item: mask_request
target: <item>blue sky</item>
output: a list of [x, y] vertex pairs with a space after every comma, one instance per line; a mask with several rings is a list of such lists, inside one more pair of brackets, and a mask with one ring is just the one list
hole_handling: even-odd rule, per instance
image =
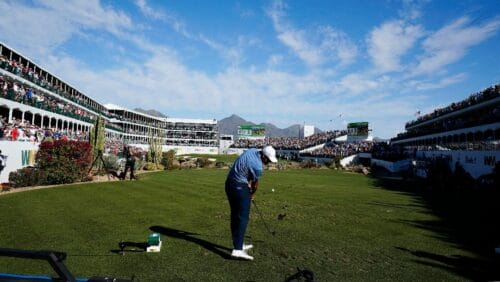
[[425, 113], [463, 99], [476, 92], [500, 82], [500, 1], [410, 1], [383, 0], [377, 1], [298, 0], [292, 1], [169, 1], [136, 0], [108, 1], [89, 0], [75, 1], [53, 0], [16, 1], [0, 0], [0, 40], [25, 55], [89, 96], [103, 103], [113, 103], [129, 108], [155, 109], [171, 117], [182, 118], [222, 119], [234, 113], [254, 122], [271, 122], [282, 128], [294, 124], [312, 124], [324, 130], [343, 129], [348, 122], [368, 121], [375, 136], [389, 138], [404, 130], [405, 122], [415, 118], [416, 111]]

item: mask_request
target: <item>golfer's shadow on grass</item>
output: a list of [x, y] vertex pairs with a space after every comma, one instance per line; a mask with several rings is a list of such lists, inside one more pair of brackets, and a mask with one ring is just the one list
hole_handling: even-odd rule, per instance
[[232, 259], [229, 253], [232, 250], [226, 247], [219, 245], [213, 243], [199, 238], [193, 237], [200, 234], [179, 230], [161, 226], [151, 226], [149, 229], [154, 232], [159, 233], [165, 236], [173, 238], [180, 239], [197, 244], [205, 249], [214, 253], [220, 256], [225, 259]]

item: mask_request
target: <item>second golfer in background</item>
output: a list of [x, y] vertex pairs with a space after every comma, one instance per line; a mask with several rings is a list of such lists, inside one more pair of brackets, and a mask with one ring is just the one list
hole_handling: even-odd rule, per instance
[[244, 238], [249, 218], [251, 200], [252, 200], [258, 187], [258, 183], [263, 171], [263, 165], [267, 165], [270, 162], [276, 163], [277, 161], [275, 150], [272, 146], [265, 146], [261, 151], [253, 148], [246, 151], [240, 156], [237, 159], [233, 165], [227, 177], [225, 184], [225, 191], [229, 202], [231, 213], [231, 218], [230, 223], [233, 245], [233, 250], [231, 256], [235, 258], [247, 260], [253, 260], [252, 256], [248, 255], [247, 251], [254, 246], [244, 244]]

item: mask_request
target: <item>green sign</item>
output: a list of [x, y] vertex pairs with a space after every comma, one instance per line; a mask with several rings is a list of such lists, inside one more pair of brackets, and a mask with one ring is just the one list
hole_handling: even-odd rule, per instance
[[247, 137], [256, 138], [264, 138], [265, 136], [265, 126], [261, 125], [240, 125], [238, 128], [238, 136], [244, 138], [249, 138]]
[[363, 137], [367, 137], [368, 135], [368, 122], [354, 122], [352, 123], [348, 123], [347, 127], [348, 135], [349, 136]]

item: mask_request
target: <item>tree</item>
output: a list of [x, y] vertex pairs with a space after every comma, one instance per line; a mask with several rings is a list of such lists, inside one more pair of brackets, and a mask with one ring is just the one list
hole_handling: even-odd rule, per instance
[[154, 163], [157, 168], [161, 165], [162, 155], [162, 150], [163, 140], [162, 136], [164, 136], [164, 131], [160, 129], [159, 129], [155, 135], [155, 131], [150, 129], [149, 132], [148, 140], [149, 144], [149, 149], [147, 157], [148, 158], [148, 162], [153, 163]]
[[89, 139], [90, 145], [92, 149], [92, 155], [94, 160], [92, 164], [95, 167], [99, 162], [99, 169], [100, 165], [104, 165], [104, 162], [102, 158], [102, 153], [104, 152], [105, 136], [105, 121], [102, 116], [98, 116], [96, 120], [92, 129], [89, 133]]

